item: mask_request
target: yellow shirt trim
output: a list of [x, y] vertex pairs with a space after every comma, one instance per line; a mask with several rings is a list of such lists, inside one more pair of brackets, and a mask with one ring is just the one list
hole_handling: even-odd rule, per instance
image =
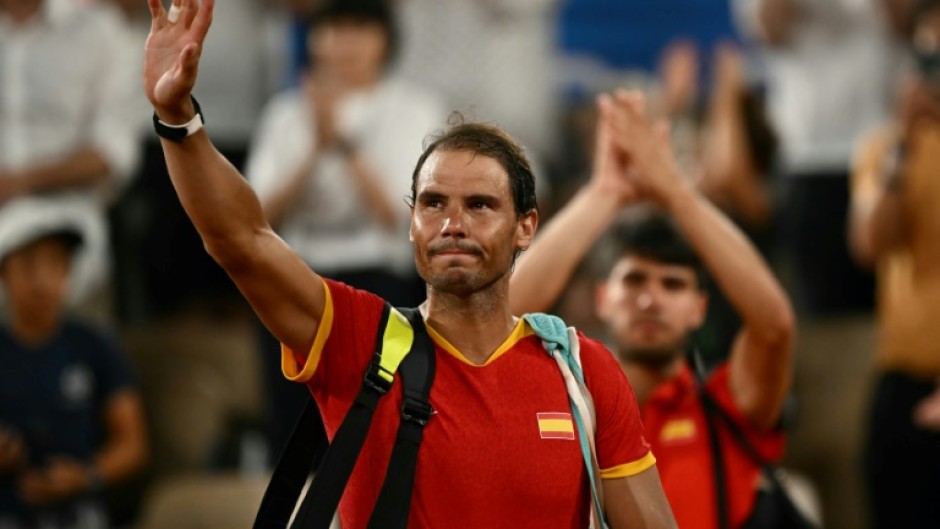
[[490, 364], [513, 347], [522, 339], [534, 333], [525, 320], [520, 318], [511, 334], [496, 350], [487, 360], [482, 366], [471, 362], [461, 353], [452, 344], [429, 325], [425, 325], [429, 334], [433, 341], [443, 349], [463, 363], [476, 367], [482, 367]]
[[289, 381], [305, 383], [311, 379], [315, 372], [321, 357], [324, 346], [330, 335], [334, 316], [334, 309], [330, 290], [326, 282], [321, 279], [325, 294], [324, 312], [318, 327], [314, 342], [306, 356], [306, 361], [302, 367], [298, 365], [297, 356], [294, 351], [281, 344], [281, 368], [283, 374]]
[[654, 466], [657, 461], [650, 450], [645, 456], [638, 460], [608, 469], [601, 469], [601, 479], [616, 479], [628, 477], [638, 474]]

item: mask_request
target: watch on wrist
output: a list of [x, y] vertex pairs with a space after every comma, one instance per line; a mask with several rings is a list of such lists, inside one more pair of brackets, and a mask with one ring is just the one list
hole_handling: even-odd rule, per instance
[[205, 123], [201, 108], [195, 97], [191, 95], [190, 97], [196, 113], [194, 117], [188, 122], [184, 124], [174, 125], [166, 123], [159, 119], [155, 111], [153, 115], [153, 122], [155, 130], [158, 136], [177, 143], [181, 143], [184, 139], [202, 129]]

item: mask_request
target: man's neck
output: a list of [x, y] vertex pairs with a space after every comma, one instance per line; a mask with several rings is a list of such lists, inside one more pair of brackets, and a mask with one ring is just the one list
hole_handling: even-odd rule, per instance
[[24, 25], [27, 23], [40, 12], [42, 8], [43, 0], [0, 0], [0, 12], [9, 17], [15, 25]]
[[508, 283], [500, 281], [484, 290], [465, 296], [458, 296], [437, 291], [432, 288], [428, 288], [428, 299], [421, 307], [424, 316], [432, 327], [445, 338], [469, 361], [477, 365], [483, 365], [512, 332], [516, 324], [508, 304]]
[[683, 355], [676, 355], [673, 361], [661, 366], [657, 366], [620, 359], [620, 364], [632, 387], [638, 402], [641, 406], [645, 402], [656, 387], [676, 377], [680, 372], [684, 359]]
[[21, 344], [32, 347], [44, 344], [54, 336], [60, 325], [60, 319], [57, 318], [51, 321], [40, 322], [38, 318], [14, 317], [10, 319], [10, 330], [13, 335]]

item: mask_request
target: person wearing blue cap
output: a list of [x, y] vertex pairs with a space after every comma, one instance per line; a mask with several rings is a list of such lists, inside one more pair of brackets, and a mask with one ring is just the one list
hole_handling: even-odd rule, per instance
[[105, 487], [133, 475], [147, 460], [147, 447], [141, 401], [128, 364], [116, 343], [92, 327], [64, 316], [73, 255], [84, 243], [79, 223], [62, 216], [50, 216], [44, 208], [12, 208], [30, 214], [7, 217], [0, 235], [0, 283], [6, 298], [8, 317], [0, 328], [0, 442], [0, 527], [13, 529], [83, 527], [108, 528], [102, 494]]

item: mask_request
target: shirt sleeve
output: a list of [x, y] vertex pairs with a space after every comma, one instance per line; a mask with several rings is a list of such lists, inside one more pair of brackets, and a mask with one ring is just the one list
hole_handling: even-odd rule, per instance
[[581, 336], [581, 359], [586, 383], [594, 401], [597, 424], [595, 440], [598, 461], [603, 479], [612, 479], [626, 477], [640, 473], [654, 465], [655, 459], [644, 436], [638, 405], [631, 386], [613, 355], [601, 343]]
[[138, 383], [124, 351], [113, 338], [95, 329], [81, 327], [82, 340], [86, 349], [90, 364], [95, 374], [95, 399], [102, 403], [123, 390], [136, 390]]
[[277, 95], [267, 104], [262, 112], [259, 125], [251, 143], [245, 169], [245, 176], [262, 201], [275, 194], [287, 184], [291, 172], [297, 169], [314, 144], [314, 139], [307, 124], [308, 109], [302, 102], [300, 94], [295, 91], [288, 91]]
[[115, 190], [120, 191], [130, 179], [140, 159], [140, 132], [146, 121], [138, 112], [140, 87], [137, 50], [127, 45], [128, 37], [124, 37], [128, 31], [112, 9], [97, 9], [96, 30], [100, 34], [99, 50], [89, 52], [97, 55], [98, 81], [90, 116], [90, 138], [92, 146], [100, 153], [107, 163]]
[[310, 351], [295, 351], [282, 344], [282, 371], [289, 380], [306, 383], [323, 411], [324, 407], [335, 401], [350, 404], [361, 386], [365, 370], [371, 360], [384, 300], [372, 294], [329, 279], [323, 279], [326, 290], [326, 308]]

